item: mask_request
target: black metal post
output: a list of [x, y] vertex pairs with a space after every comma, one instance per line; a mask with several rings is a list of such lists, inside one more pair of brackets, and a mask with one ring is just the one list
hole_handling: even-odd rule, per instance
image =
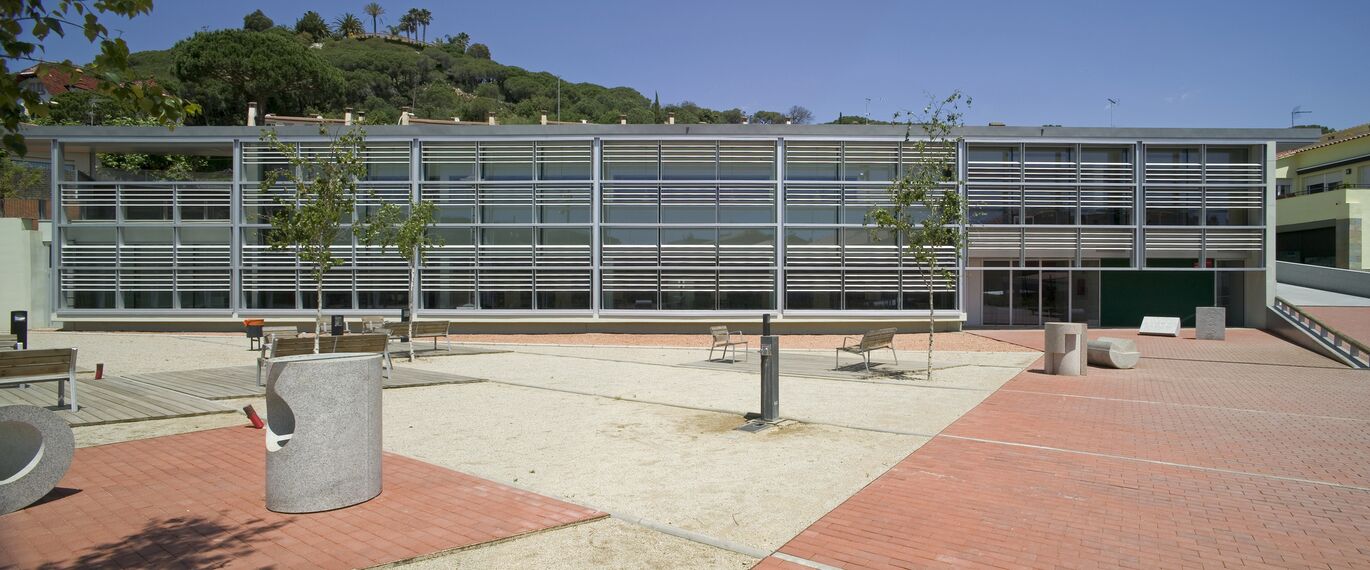
[[21, 310], [11, 311], [10, 328], [10, 333], [16, 336], [17, 343], [15, 348], [24, 349], [28, 349], [28, 330], [27, 311]]
[[345, 334], [346, 330], [346, 326], [344, 318], [342, 315], [333, 315], [331, 318], [331, 335], [338, 336]]
[[770, 314], [765, 314], [763, 318], [762, 331], [763, 335], [760, 344], [761, 372], [761, 421], [766, 422], [774, 422], [779, 420], [779, 365], [780, 345], [778, 336], [771, 334]]

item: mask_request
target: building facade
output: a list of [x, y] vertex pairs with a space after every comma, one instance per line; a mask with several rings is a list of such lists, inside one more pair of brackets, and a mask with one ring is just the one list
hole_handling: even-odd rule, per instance
[[[1224, 305], [1234, 325], [1261, 326], [1273, 289], [1273, 202], [1277, 146], [1314, 140], [1317, 132], [1304, 129], [1149, 129], [970, 127], [961, 129], [955, 151], [969, 218], [964, 255], [943, 252], [957, 278], [932, 280], [932, 306], [926, 270], [903, 255], [896, 238], [874, 234], [864, 224], [867, 210], [885, 202], [889, 182], [916, 161], [904, 127], [817, 125], [579, 125], [463, 126], [367, 126], [366, 171], [354, 221], [385, 202], [434, 201], [442, 244], [412, 276], [399, 256], [358, 244], [349, 231], [335, 249], [346, 262], [327, 276], [323, 303], [331, 315], [397, 314], [411, 293], [420, 300], [419, 317], [444, 318], [506, 328], [628, 329], [648, 323], [671, 331], [697, 321], [755, 320], [767, 312], [792, 329], [859, 328], [873, 322], [922, 322], [930, 311], [943, 326], [1039, 326], [1047, 321], [1073, 320], [1097, 326], [1136, 326], [1144, 314], [1192, 318], [1194, 306]], [[51, 284], [57, 319], [65, 322], [172, 321], [228, 322], [247, 317], [311, 316], [315, 303], [309, 275], [286, 253], [270, 251], [266, 239], [271, 212], [288, 187], [261, 188], [267, 171], [290, 167], [249, 127], [46, 127], [28, 129], [29, 146], [65, 173], [52, 182], [54, 218]], [[308, 151], [328, 145], [315, 126], [275, 127], [280, 137]], [[129, 169], [129, 156], [163, 157], [135, 164], [172, 164], [158, 171]]]
[[1370, 269], [1370, 240], [1366, 240], [1364, 220], [1370, 213], [1370, 146], [1370, 123], [1324, 135], [1316, 144], [1280, 153], [1277, 159], [1277, 260], [1357, 270]]

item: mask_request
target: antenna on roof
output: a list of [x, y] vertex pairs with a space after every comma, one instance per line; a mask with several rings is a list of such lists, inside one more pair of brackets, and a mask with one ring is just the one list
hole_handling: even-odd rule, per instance
[[1294, 127], [1297, 121], [1297, 116], [1304, 114], [1310, 114], [1313, 112], [1308, 110], [1303, 110], [1301, 106], [1296, 106], [1291, 110], [1290, 117], [1290, 128]]
[[1107, 108], [1109, 112], [1109, 124], [1110, 128], [1114, 127], [1113, 110], [1120, 102], [1116, 99], [1110, 98], [1106, 98], [1108, 103]]

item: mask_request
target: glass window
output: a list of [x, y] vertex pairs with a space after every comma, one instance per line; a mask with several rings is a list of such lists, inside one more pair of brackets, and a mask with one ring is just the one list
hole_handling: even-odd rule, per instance
[[775, 170], [774, 160], [762, 162], [724, 162], [720, 164], [720, 180], [774, 180]]
[[532, 242], [532, 228], [485, 228], [481, 230], [481, 244], [491, 246], [531, 246]]
[[839, 163], [834, 162], [810, 163], [804, 163], [786, 162], [786, 179], [791, 180], [820, 180], [833, 181], [838, 180]]
[[435, 218], [438, 223], [456, 223], [465, 224], [474, 223], [474, 216], [475, 208], [471, 206], [448, 206], [444, 205], [437, 208]]
[[845, 310], [896, 310], [898, 306], [898, 293], [894, 291], [848, 291], [845, 295]]
[[787, 206], [785, 210], [785, 224], [834, 224], [838, 223], [839, 206], [806, 206]]
[[718, 295], [718, 309], [723, 310], [774, 310], [774, 291], [720, 291]]
[[452, 228], [440, 227], [429, 230], [435, 235], [443, 241], [444, 246], [469, 246], [473, 244], [473, 230], [469, 228]]
[[449, 163], [424, 163], [425, 181], [470, 181], [475, 179], [475, 162], [453, 162]]
[[588, 247], [591, 243], [591, 232], [590, 228], [544, 228], [539, 230], [540, 234], [540, 245], [565, 246], [583, 246]]
[[1081, 149], [1081, 162], [1086, 163], [1129, 163], [1131, 158], [1131, 149], [1124, 147], [1109, 147], [1083, 146]]
[[1018, 162], [1018, 150], [1016, 146], [980, 146], [971, 146], [968, 150], [968, 160], [974, 162]]
[[1131, 223], [1130, 216], [1131, 210], [1126, 208], [1081, 208], [1081, 224], [1086, 225], [1127, 225]]
[[603, 228], [603, 245], [658, 245], [658, 230], [654, 228]]
[[1032, 224], [1074, 225], [1075, 209], [1068, 207], [1027, 207], [1025, 210], [1025, 217], [1026, 223]]
[[796, 310], [841, 310], [841, 293], [837, 291], [786, 291], [786, 308]]
[[658, 223], [657, 205], [604, 205], [603, 223]]
[[532, 180], [533, 175], [533, 158], [532, 143], [481, 143], [479, 151], [481, 159], [481, 180], [492, 181]]
[[541, 222], [546, 223], [587, 223], [591, 222], [591, 206], [567, 205], [549, 205], [540, 207]]
[[786, 228], [786, 246], [817, 246], [821, 245], [834, 246], [838, 244], [838, 229], [820, 228]]
[[1208, 163], [1213, 164], [1237, 164], [1250, 163], [1250, 148], [1244, 147], [1208, 147], [1206, 158]]
[[481, 223], [515, 223], [520, 224], [533, 223], [533, 211], [531, 206], [525, 205], [487, 205], [481, 207]]
[[716, 222], [716, 208], [712, 205], [705, 206], [695, 205], [679, 206], [667, 205], [661, 207], [661, 223], [706, 223], [711, 224]]
[[1016, 207], [971, 207], [969, 214], [969, 222], [973, 224], [1020, 224], [1020, 209]]
[[717, 230], [710, 228], [663, 228], [661, 232], [661, 245], [714, 245], [717, 240]]
[[1199, 225], [1200, 221], [1199, 209], [1195, 208], [1188, 209], [1182, 208], [1146, 208], [1146, 223], [1149, 225], [1171, 225], [1175, 226], [1186, 225]]
[[1069, 163], [1074, 161], [1072, 147], [1043, 147], [1027, 146], [1024, 152], [1025, 162], [1050, 163]]
[[[701, 290], [687, 291], [662, 289], [662, 309], [667, 310], [715, 310], [715, 291], [709, 290]], [[663, 288], [669, 284], [670, 280], [668, 276], [663, 276]]]
[[606, 180], [657, 180], [659, 176], [658, 163], [655, 158], [649, 159], [644, 158], [640, 160], [604, 161], [602, 176]]
[[370, 163], [366, 164], [366, 171], [365, 180], [372, 181], [404, 181], [409, 180], [409, 165], [406, 161], [405, 163]]
[[590, 309], [590, 291], [539, 291], [537, 295], [538, 309], [551, 310], [585, 310]]
[[592, 151], [589, 143], [581, 143], [568, 142], [564, 143], [538, 143], [538, 179], [543, 180], [589, 180], [592, 176], [592, 168], [591, 159]]
[[480, 304], [482, 309], [501, 310], [523, 310], [532, 309], [532, 291], [481, 291], [480, 296]]
[[431, 309], [475, 309], [473, 294], [471, 291], [434, 291], [424, 290], [423, 297], [424, 308]]
[[652, 310], [658, 309], [656, 291], [606, 291], [604, 295], [604, 308], [611, 309]]
[[1148, 147], [1146, 150], [1147, 163], [1169, 163], [1192, 164], [1200, 164], [1200, 155], [1198, 147]]
[[718, 233], [718, 240], [720, 245], [733, 246], [774, 245], [775, 241], [775, 230], [771, 228], [719, 228]]
[[1231, 225], [1236, 226], [1261, 225], [1259, 217], [1260, 209], [1244, 208], [1206, 208], [1206, 225], [1223, 226]]
[[773, 206], [747, 206], [725, 205], [719, 209], [719, 223], [773, 223], [775, 210]]
[[702, 161], [671, 161], [663, 160], [661, 167], [661, 175], [663, 180], [711, 180], [716, 178], [716, 163], [710, 161], [706, 162]]

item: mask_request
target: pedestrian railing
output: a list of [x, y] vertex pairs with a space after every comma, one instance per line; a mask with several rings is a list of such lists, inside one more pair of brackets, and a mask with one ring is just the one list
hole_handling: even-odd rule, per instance
[[1306, 332], [1319, 340], [1330, 349], [1342, 356], [1356, 368], [1365, 369], [1370, 367], [1370, 348], [1364, 344], [1311, 316], [1298, 307], [1279, 297], [1275, 297], [1274, 310], [1286, 317]]

